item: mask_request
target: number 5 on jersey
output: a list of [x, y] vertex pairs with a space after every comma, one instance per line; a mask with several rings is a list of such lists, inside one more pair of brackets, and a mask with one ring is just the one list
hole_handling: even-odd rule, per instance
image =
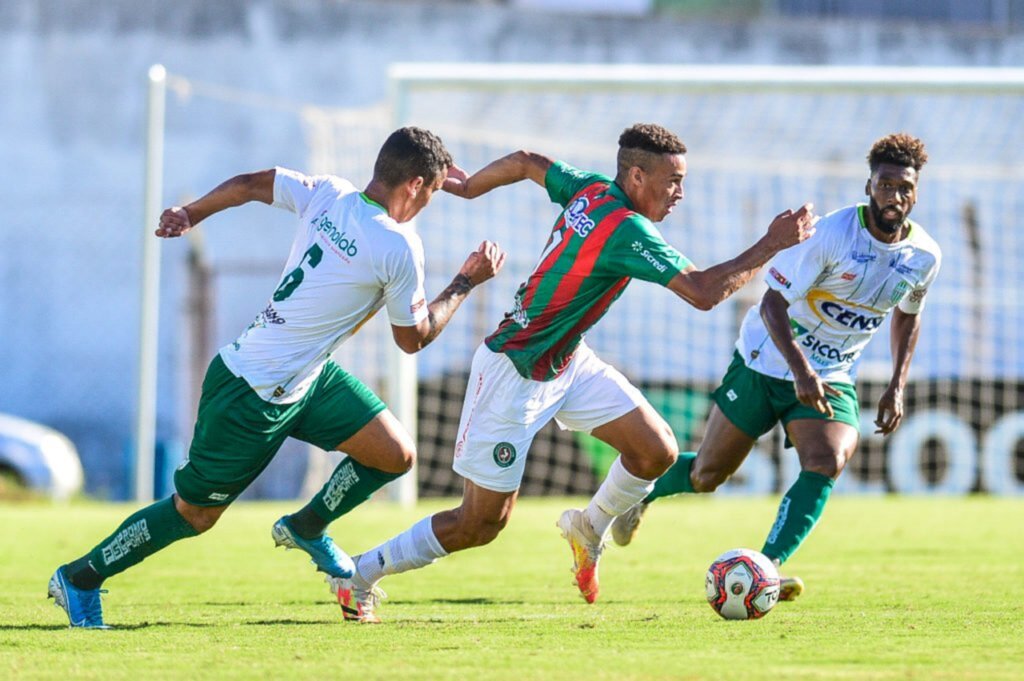
[[280, 302], [288, 298], [303, 281], [304, 276], [303, 264], [308, 257], [310, 270], [316, 268], [322, 260], [323, 254], [322, 249], [314, 243], [305, 253], [298, 266], [287, 275], [274, 293], [272, 298], [274, 302]]

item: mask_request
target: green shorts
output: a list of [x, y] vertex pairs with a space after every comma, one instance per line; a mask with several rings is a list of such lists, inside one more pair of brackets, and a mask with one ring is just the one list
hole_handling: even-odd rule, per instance
[[779, 379], [762, 374], [747, 367], [737, 351], [719, 386], [712, 394], [714, 401], [728, 419], [751, 438], [756, 439], [768, 432], [779, 422], [785, 425], [795, 419], [812, 419], [829, 420], [847, 423], [859, 431], [860, 424], [858, 395], [853, 385], [842, 383], [829, 383], [842, 395], [836, 396], [825, 393], [833, 408], [834, 416], [830, 417], [798, 401], [793, 381]]
[[332, 361], [328, 362], [305, 396], [294, 404], [274, 404], [262, 400], [243, 378], [234, 376], [218, 355], [211, 362], [204, 380], [194, 433], [188, 457], [174, 474], [176, 491], [186, 502], [199, 506], [217, 506], [229, 504], [265, 469], [288, 436], [293, 437], [330, 451], [359, 431], [387, 407], [371, 390]]

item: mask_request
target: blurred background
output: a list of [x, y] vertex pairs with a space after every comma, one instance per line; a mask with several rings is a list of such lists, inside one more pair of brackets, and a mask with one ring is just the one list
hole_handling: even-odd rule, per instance
[[[183, 203], [238, 173], [281, 164], [311, 173], [331, 172], [365, 185], [379, 144], [397, 124], [418, 124], [438, 131], [468, 171], [517, 148], [529, 147], [586, 168], [613, 174], [616, 137], [626, 125], [656, 121], [676, 131], [690, 148], [687, 199], [662, 226], [667, 239], [701, 266], [727, 259], [757, 238], [775, 213], [809, 200], [823, 213], [863, 200], [867, 149], [880, 136], [902, 129], [924, 138], [930, 153], [914, 216], [943, 246], [945, 267], [932, 291], [909, 389], [910, 418], [887, 443], [873, 438], [867, 424], [861, 454], [839, 488], [860, 493], [1024, 493], [1024, 308], [1022, 304], [1022, 85], [984, 89], [959, 70], [1024, 66], [1024, 0], [509, 0], [505, 1], [177, 0], [3, 0], [0, 4], [0, 195], [5, 208], [0, 226], [0, 412], [63, 432], [80, 457], [86, 493], [119, 500], [132, 495], [143, 241], [156, 225], [143, 225], [147, 72], [156, 62], [168, 69], [162, 206]], [[212, 355], [252, 321], [278, 283], [296, 224], [290, 214], [260, 205], [242, 207], [208, 220], [192, 239], [161, 243], [155, 494], [168, 494], [170, 475], [187, 450], [203, 371]], [[440, 195], [417, 222], [427, 252], [428, 296], [436, 295], [480, 239], [498, 239], [511, 253], [502, 276], [476, 292], [439, 341], [419, 356], [419, 492], [424, 495], [458, 494], [462, 489], [448, 467], [472, 350], [502, 317], [518, 284], [533, 266], [557, 212], [536, 187], [512, 187], [471, 203]], [[591, 345], [638, 384], [672, 424], [684, 448], [699, 443], [709, 394], [727, 365], [739, 318], [764, 289], [758, 281], [709, 314], [697, 312], [652, 285], [637, 282], [590, 336]], [[587, 436], [562, 432], [546, 428], [531, 451], [525, 494], [591, 493], [613, 455]], [[246, 496], [286, 499], [318, 489], [337, 459], [291, 441]], [[771, 82], [778, 67], [855, 66], [893, 82], [923, 66], [954, 84], [801, 87]], [[730, 488], [735, 493], [765, 493], [787, 486], [797, 464], [777, 433], [765, 439]], [[387, 325], [375, 322], [340, 351], [339, 362], [385, 393]], [[869, 423], [891, 370], [885, 329], [864, 358], [860, 382], [863, 414]], [[693, 84], [709, 65], [764, 75], [764, 84], [740, 83], [726, 72]]]

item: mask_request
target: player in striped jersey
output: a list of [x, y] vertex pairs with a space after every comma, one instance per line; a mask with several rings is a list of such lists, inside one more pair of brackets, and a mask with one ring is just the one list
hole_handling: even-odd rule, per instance
[[329, 175], [309, 176], [281, 167], [233, 177], [190, 204], [165, 210], [155, 235], [176, 238], [220, 211], [254, 201], [289, 210], [299, 219], [280, 285], [251, 325], [212, 360], [205, 379], [190, 454], [174, 474], [175, 495], [134, 512], [108, 537], [83, 556], [57, 569], [49, 582], [49, 594], [66, 612], [72, 627], [103, 628], [100, 584], [176, 541], [205, 532], [265, 468], [288, 436], [347, 454], [319, 493], [301, 511], [279, 518], [270, 531], [276, 544], [308, 553], [319, 570], [333, 576], [351, 575], [353, 562], [325, 532], [328, 525], [370, 497], [373, 492], [410, 469], [416, 454], [409, 434], [374, 393], [330, 358], [333, 352], [379, 309], [386, 308], [395, 343], [408, 354], [418, 351], [436, 338], [474, 286], [491, 278], [502, 267], [504, 255], [496, 245], [485, 241], [464, 263], [450, 285], [428, 305], [425, 299], [423, 246], [418, 235], [407, 225], [429, 202], [455, 164], [440, 139], [425, 129], [406, 127], [392, 133], [380, 149], [369, 185], [361, 192], [345, 179]]
[[[937, 274], [942, 256], [938, 245], [909, 215], [916, 202], [919, 172], [928, 159], [922, 142], [908, 134], [893, 134], [877, 140], [867, 156], [870, 172], [865, 189], [870, 202], [838, 210], [820, 219], [815, 237], [775, 257], [765, 278], [768, 288], [760, 303], [749, 310], [742, 324], [734, 358], [714, 398], [704, 439], [697, 453], [683, 453], [646, 499], [615, 520], [612, 535], [617, 544], [630, 544], [649, 502], [676, 493], [712, 492], [738, 469], [759, 437], [781, 422], [800, 459], [801, 474], [785, 495], [761, 552], [780, 565], [793, 555], [821, 517], [835, 480], [853, 455], [859, 440], [859, 403], [854, 384], [861, 352], [891, 312], [890, 343], [893, 361], [892, 378], [877, 407], [876, 432], [887, 436], [898, 427], [903, 416], [903, 393], [919, 332], [926, 293]], [[792, 600], [803, 592], [803, 582], [797, 577], [783, 577], [780, 599]]]
[[558, 523], [574, 551], [576, 583], [588, 603], [598, 597], [597, 565], [606, 531], [613, 518], [643, 498], [677, 456], [676, 440], [669, 426], [621, 373], [598, 358], [582, 339], [586, 331], [600, 319], [634, 277], [664, 286], [698, 309], [708, 310], [740, 288], [778, 251], [808, 238], [816, 221], [809, 205], [777, 216], [762, 239], [734, 259], [701, 271], [662, 238], [654, 223], [662, 221], [683, 197], [686, 146], [672, 133], [657, 125], [641, 124], [625, 130], [620, 137], [616, 178], [584, 171], [535, 153], [520, 151], [496, 161], [460, 182], [452, 173], [444, 189], [469, 199], [495, 188], [528, 179], [545, 188], [552, 201], [563, 207], [535, 269], [516, 294], [511, 311], [475, 353], [455, 448], [454, 469], [466, 480], [462, 506], [425, 518], [405, 532], [358, 557], [354, 577], [331, 580], [347, 619], [377, 622], [375, 585], [381, 577], [425, 566], [449, 553], [490, 543], [505, 526], [515, 503], [529, 447], [536, 432], [554, 417], [566, 428], [590, 432], [622, 453], [587, 509], [565, 511]]

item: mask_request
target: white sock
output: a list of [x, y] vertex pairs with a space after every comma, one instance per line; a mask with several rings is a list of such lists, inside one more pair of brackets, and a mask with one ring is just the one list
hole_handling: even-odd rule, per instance
[[432, 528], [432, 516], [428, 516], [405, 531], [373, 549], [361, 554], [357, 563], [357, 575], [371, 586], [387, 575], [397, 574], [426, 566], [448, 555], [439, 542]]
[[615, 517], [623, 513], [650, 494], [654, 485], [654, 480], [644, 480], [629, 473], [622, 464], [620, 455], [613, 463], [606, 478], [584, 512], [599, 538], [603, 539], [605, 534]]

